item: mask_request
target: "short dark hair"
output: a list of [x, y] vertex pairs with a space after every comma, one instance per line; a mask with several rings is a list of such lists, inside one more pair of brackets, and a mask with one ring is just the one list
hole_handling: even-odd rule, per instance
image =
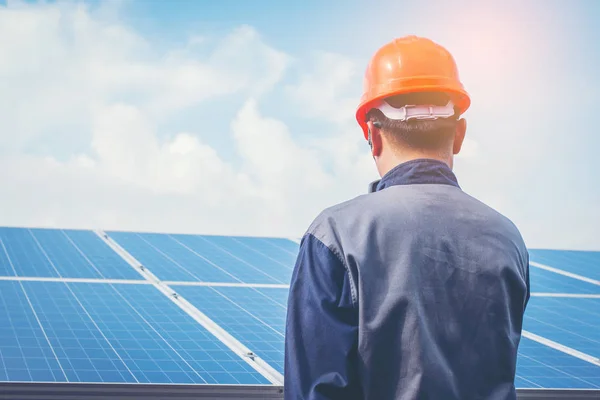
[[[448, 118], [442, 118], [435, 120], [417, 120], [401, 121], [388, 119], [379, 109], [372, 109], [367, 114], [367, 120], [378, 123], [383, 134], [393, 145], [402, 147], [407, 146], [414, 149], [425, 150], [442, 150], [447, 147], [451, 143], [455, 133], [458, 118], [458, 114], [455, 109], [455, 116]], [[445, 106], [448, 102], [449, 98], [447, 94], [436, 92], [420, 92], [395, 96], [385, 100], [394, 107], [399, 108], [406, 105], [428, 105]]]

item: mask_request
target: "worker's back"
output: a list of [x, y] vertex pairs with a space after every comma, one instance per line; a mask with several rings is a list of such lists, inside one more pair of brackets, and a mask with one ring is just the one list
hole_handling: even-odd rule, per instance
[[479, 201], [464, 193], [457, 185], [445, 184], [443, 174], [450, 171], [440, 167], [440, 181], [410, 182], [410, 173], [402, 175], [403, 183], [394, 182], [393, 171], [385, 188], [330, 208], [321, 214], [308, 230], [308, 234], [320, 241], [339, 257], [349, 274], [353, 300], [358, 314], [358, 345], [356, 367], [362, 399], [515, 399], [514, 379], [517, 349], [520, 338], [523, 313], [529, 296], [528, 253], [517, 228], [507, 219]]

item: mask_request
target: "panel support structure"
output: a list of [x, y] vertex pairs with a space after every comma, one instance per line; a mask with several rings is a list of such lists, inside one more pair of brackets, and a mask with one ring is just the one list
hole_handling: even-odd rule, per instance
[[124, 400], [171, 399], [185, 400], [212, 399], [234, 400], [253, 399], [259, 400], [283, 399], [283, 390], [282, 386], [260, 385], [256, 386], [246, 385], [170, 385], [148, 384], [97, 384], [75, 383], [8, 383], [0, 382], [0, 395], [1, 399], [20, 400], [28, 399], [45, 400], [95, 400], [99, 399]]
[[[167, 385], [145, 384], [96, 384], [74, 383], [7, 383], [1, 382], [0, 387], [1, 398], [8, 400], [21, 400], [25, 399], [48, 400], [94, 400], [102, 398], [117, 400], [177, 399], [182, 400], [210, 399], [239, 400], [247, 399], [283, 400], [283, 387], [266, 385], [259, 386], [241, 385]], [[596, 400], [600, 398], [600, 390], [572, 389], [517, 389], [517, 399], [522, 400], [542, 399], [557, 400]]]

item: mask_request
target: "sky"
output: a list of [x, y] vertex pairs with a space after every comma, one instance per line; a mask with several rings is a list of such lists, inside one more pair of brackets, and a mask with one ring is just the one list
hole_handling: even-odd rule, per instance
[[465, 115], [468, 124], [466, 144], [456, 159], [455, 171], [462, 189], [503, 213], [519, 227], [529, 248], [600, 250], [600, 175], [596, 162], [600, 147], [595, 98], [600, 91], [600, 27], [600, 1], [394, 1], [388, 0], [218, 1], [191, 0], [151, 1], [44, 1], [0, 0], [0, 187], [0, 225], [236, 235], [300, 237], [322, 209], [365, 193], [369, 182], [379, 178], [354, 114], [361, 94], [363, 74], [370, 57], [381, 46], [396, 37], [412, 34], [431, 38], [452, 52], [473, 105]]

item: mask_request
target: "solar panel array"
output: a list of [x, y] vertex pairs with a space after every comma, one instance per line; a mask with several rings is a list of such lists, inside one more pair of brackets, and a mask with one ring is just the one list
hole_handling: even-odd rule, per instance
[[[288, 286], [299, 245], [288, 239], [15, 228], [0, 228], [0, 382], [49, 382], [278, 385], [282, 383], [284, 352], [284, 334]], [[516, 383], [518, 388], [600, 388], [600, 253], [531, 250], [531, 272], [532, 296], [525, 319], [523, 336], [519, 352]]]

